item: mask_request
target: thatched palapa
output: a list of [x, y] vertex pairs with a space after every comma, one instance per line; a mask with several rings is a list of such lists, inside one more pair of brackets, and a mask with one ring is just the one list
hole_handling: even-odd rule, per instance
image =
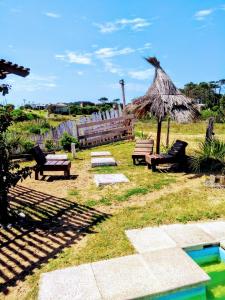
[[131, 104], [127, 106], [127, 111], [134, 113], [137, 117], [141, 117], [145, 116], [150, 113], [157, 118], [158, 122], [156, 153], [159, 153], [159, 149], [161, 129], [161, 123], [163, 119], [167, 116], [180, 123], [190, 122], [197, 118], [199, 114], [198, 110], [194, 107], [192, 99], [187, 97], [178, 90], [170, 78], [162, 68], [159, 62], [156, 57], [150, 57], [145, 59], [155, 67], [155, 74], [153, 82], [151, 86], [145, 95], [134, 100]]

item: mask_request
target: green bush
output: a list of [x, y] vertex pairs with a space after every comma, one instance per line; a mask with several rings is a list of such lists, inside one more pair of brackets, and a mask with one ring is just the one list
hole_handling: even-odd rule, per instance
[[201, 113], [201, 118], [204, 120], [206, 120], [211, 117], [215, 117], [217, 116], [217, 112], [213, 111], [209, 109], [205, 109], [207, 110], [202, 110]]
[[53, 140], [49, 139], [48, 138], [45, 142], [45, 148], [49, 151], [51, 151], [55, 149], [54, 143]]
[[29, 132], [35, 134], [40, 134], [41, 133], [41, 129], [39, 125], [31, 125], [29, 128]]
[[71, 151], [71, 143], [75, 143], [77, 147], [79, 147], [79, 143], [77, 139], [66, 132], [64, 132], [61, 139], [60, 138], [60, 143], [64, 150], [67, 151]]
[[192, 157], [190, 161], [191, 167], [195, 172], [208, 171], [220, 171], [224, 172], [225, 170], [225, 142], [215, 139], [216, 140], [202, 142], [199, 146], [199, 149], [194, 157]]
[[35, 120], [39, 118], [41, 118], [36, 114], [31, 112], [27, 113], [24, 110], [20, 109], [14, 109], [11, 113], [13, 120], [13, 121], [17, 122], [21, 122], [29, 120]]
[[22, 146], [24, 151], [24, 153], [29, 153], [32, 148], [34, 147], [35, 143], [29, 140], [26, 140], [22, 142]]
[[41, 124], [40, 123], [40, 128], [49, 129], [51, 127], [48, 121], [47, 120], [43, 120]]

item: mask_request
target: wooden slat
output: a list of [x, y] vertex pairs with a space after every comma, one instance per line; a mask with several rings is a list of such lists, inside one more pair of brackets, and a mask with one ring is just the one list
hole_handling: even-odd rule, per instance
[[109, 123], [114, 124], [125, 121], [126, 120], [130, 119], [134, 119], [134, 116], [132, 115], [128, 115], [130, 116], [125, 116], [116, 118], [108, 119], [109, 120], [104, 120], [93, 122], [81, 124], [78, 124], [77, 127], [78, 129], [100, 125]]
[[154, 140], [138, 140], [137, 139], [136, 144], [154, 144]]
[[136, 144], [136, 146], [134, 147], [139, 148], [153, 148], [153, 144]]
[[104, 136], [111, 133], [113, 134], [117, 134], [123, 132], [125, 132], [127, 129], [124, 127], [119, 127], [121, 128], [115, 128], [104, 131], [91, 133], [92, 134], [87, 134], [79, 136], [79, 138], [88, 138], [98, 136], [103, 136], [104, 134]]
[[135, 147], [134, 151], [149, 151], [153, 149], [153, 147]]

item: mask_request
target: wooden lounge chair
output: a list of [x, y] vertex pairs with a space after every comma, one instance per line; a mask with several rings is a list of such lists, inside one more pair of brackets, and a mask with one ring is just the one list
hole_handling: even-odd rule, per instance
[[42, 176], [44, 171], [64, 171], [64, 175], [67, 177], [70, 177], [70, 173], [71, 163], [69, 160], [47, 160], [45, 155], [39, 146], [38, 145], [34, 147], [31, 152], [34, 158], [37, 163], [37, 165], [35, 169], [35, 180], [38, 180], [39, 178], [39, 172]]
[[148, 153], [149, 155], [153, 153], [154, 142], [155, 141], [151, 139], [149, 140], [137, 140], [134, 151], [132, 155], [133, 163], [135, 165], [142, 163], [146, 163], [145, 158], [145, 157]]
[[149, 169], [152, 168], [152, 171], [156, 171], [156, 166], [160, 164], [173, 163], [181, 163], [185, 161], [186, 159], [185, 149], [188, 144], [185, 142], [180, 140], [176, 140], [176, 141], [172, 146], [170, 150], [165, 154], [158, 154], [150, 155], [146, 155], [146, 161]]

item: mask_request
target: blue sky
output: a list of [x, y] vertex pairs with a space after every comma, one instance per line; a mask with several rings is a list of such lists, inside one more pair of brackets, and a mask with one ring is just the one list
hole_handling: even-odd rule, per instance
[[161, 61], [161, 65], [179, 87], [190, 81], [198, 82], [203, 81], [218, 80], [225, 77], [225, 1], [175, 0], [90, 0], [86, 1], [80, 0], [0, 0], [0, 14], [1, 58], [20, 64], [31, 69], [30, 75], [25, 79], [11, 74], [1, 83], [9, 83], [13, 86], [10, 94], [6, 96], [6, 101], [19, 105], [24, 100], [37, 103], [66, 102], [81, 100], [97, 101], [100, 97], [106, 96], [110, 99], [121, 98], [121, 91], [118, 82], [121, 78], [125, 79], [127, 103], [133, 98], [144, 94], [151, 82], [154, 74], [152, 67], [142, 57], [155, 55]]

